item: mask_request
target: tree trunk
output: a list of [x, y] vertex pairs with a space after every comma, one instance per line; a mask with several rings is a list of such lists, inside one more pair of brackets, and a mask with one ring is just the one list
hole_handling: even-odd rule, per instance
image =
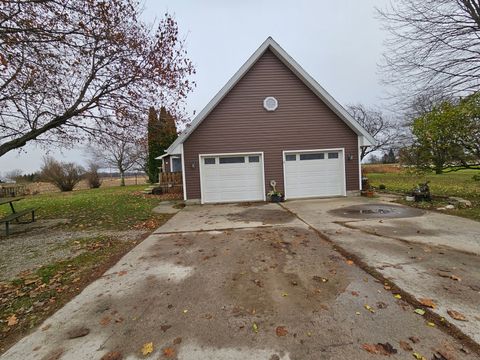
[[124, 171], [120, 171], [120, 186], [125, 186], [125, 175]]
[[443, 172], [443, 167], [438, 165], [436, 165], [435, 168], [435, 174], [442, 174]]

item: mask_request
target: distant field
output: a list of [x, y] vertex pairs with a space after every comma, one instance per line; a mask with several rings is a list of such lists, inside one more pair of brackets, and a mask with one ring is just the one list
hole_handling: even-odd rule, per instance
[[[475, 220], [480, 221], [480, 181], [472, 180], [475, 174], [480, 174], [480, 170], [462, 170], [438, 175], [433, 173], [423, 174], [414, 174], [404, 170], [400, 167], [396, 165], [362, 165], [363, 172], [369, 179], [371, 185], [378, 189], [381, 184], [385, 185], [387, 192], [406, 193], [419, 183], [430, 181], [429, 185], [433, 195], [442, 196], [457, 196], [471, 201], [473, 206], [467, 209], [456, 209], [447, 212], [451, 214], [470, 218]], [[423, 208], [432, 209], [445, 205], [445, 202], [440, 201], [436, 201], [432, 203], [409, 203], [409, 205]]]
[[[32, 183], [27, 183], [27, 188], [30, 194], [40, 194], [45, 193], [60, 192], [54, 185], [44, 182], [34, 182]], [[143, 176], [132, 176], [126, 177], [125, 180], [126, 185], [143, 185], [147, 183], [147, 177]], [[104, 188], [120, 186], [120, 179], [112, 177], [102, 177], [102, 183], [101, 187]], [[74, 190], [88, 189], [87, 181], [81, 181], [75, 188]]]

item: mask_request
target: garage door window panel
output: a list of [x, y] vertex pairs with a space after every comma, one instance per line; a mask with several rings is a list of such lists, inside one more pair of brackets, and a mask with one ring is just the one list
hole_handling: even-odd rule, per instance
[[336, 153], [328, 153], [328, 159], [338, 159], [339, 155], [338, 152], [334, 152]]
[[285, 157], [286, 161], [296, 161], [296, 155], [294, 154], [287, 154]]
[[306, 154], [300, 154], [300, 160], [320, 160], [325, 158], [325, 157], [324, 153], [308, 153]]
[[204, 161], [205, 165], [212, 165], [216, 164], [216, 159], [214, 158], [205, 158]]
[[249, 156], [249, 162], [252, 163], [258, 163], [260, 161], [260, 157], [258, 156]]
[[243, 157], [220, 157], [219, 159], [219, 163], [222, 164], [232, 164], [245, 163], [245, 157], [241, 156]]

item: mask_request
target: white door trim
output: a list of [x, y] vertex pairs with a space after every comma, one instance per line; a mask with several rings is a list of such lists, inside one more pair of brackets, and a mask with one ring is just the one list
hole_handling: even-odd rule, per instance
[[261, 155], [262, 167], [262, 174], [263, 196], [263, 201], [266, 201], [265, 177], [265, 166], [264, 151], [257, 151], [255, 152], [246, 152], [224, 153], [212, 153], [200, 154], [198, 155], [199, 163], [200, 188], [201, 194], [201, 204], [204, 204], [203, 189], [202, 157], [209, 157], [230, 156], [240, 156], [257, 155]]
[[180, 144], [181, 154], [180, 153], [181, 158], [182, 174], [183, 195], [184, 201], [188, 200], [187, 199], [186, 177], [185, 168], [185, 155], [183, 149], [183, 144], [184, 143]]
[[[285, 164], [286, 166], [285, 155], [288, 154], [306, 153], [317, 152], [321, 152], [336, 151], [341, 152], [342, 156], [343, 164], [342, 169], [343, 185], [343, 196], [346, 196], [346, 167], [345, 148], [329, 148], [325, 149], [317, 149], [295, 150], [283, 150], [282, 153], [283, 175], [284, 185], [285, 199], [288, 199], [287, 188], [287, 182]], [[312, 195], [314, 196], [304, 197], [307, 198], [314, 198], [319, 196]]]
[[361, 155], [362, 150], [361, 147], [360, 140], [360, 136], [358, 136], [358, 145], [357, 149], [358, 153], [358, 157], [359, 175], [359, 189], [361, 192], [362, 188], [362, 173], [361, 160], [362, 162]]

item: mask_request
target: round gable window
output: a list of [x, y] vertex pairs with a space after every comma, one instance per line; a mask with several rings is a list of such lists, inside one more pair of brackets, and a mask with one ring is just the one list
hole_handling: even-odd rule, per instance
[[275, 111], [278, 107], [278, 100], [274, 97], [269, 96], [264, 99], [263, 104], [264, 108], [268, 111]]

